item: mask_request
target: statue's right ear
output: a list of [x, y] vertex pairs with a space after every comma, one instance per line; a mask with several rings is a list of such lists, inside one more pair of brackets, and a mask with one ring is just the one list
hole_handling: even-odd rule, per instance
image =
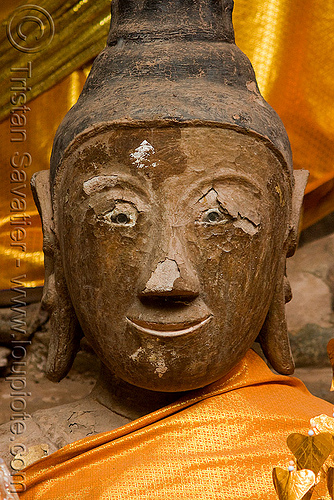
[[30, 181], [34, 200], [42, 221], [45, 277], [42, 305], [51, 314], [50, 327], [51, 332], [46, 372], [48, 378], [58, 382], [67, 374], [72, 365], [75, 356], [79, 348], [82, 334], [68, 291], [64, 274], [57, 233], [54, 223], [49, 171], [45, 170], [35, 173]]
[[43, 236], [43, 247], [44, 257], [45, 277], [42, 301], [42, 306], [51, 313], [55, 298], [54, 262], [55, 245], [56, 237], [54, 231], [54, 225], [52, 203], [51, 199], [49, 171], [47, 170], [34, 173], [31, 179], [31, 187], [35, 204], [37, 208], [42, 222]]

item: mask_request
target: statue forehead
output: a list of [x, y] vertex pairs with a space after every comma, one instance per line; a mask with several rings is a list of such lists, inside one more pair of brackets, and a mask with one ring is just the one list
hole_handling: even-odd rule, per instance
[[280, 176], [289, 178], [280, 161], [264, 142], [257, 138], [229, 129], [210, 127], [181, 127], [143, 128], [123, 128], [102, 130], [90, 136], [82, 137], [70, 148], [65, 156], [61, 170], [66, 171], [69, 177], [73, 171], [74, 177], [79, 173], [90, 175], [99, 171], [120, 167], [127, 170], [134, 175], [150, 177], [164, 177], [183, 174], [189, 167], [193, 167], [193, 171], [205, 175], [215, 172], [219, 167], [246, 175], [251, 179], [259, 176], [261, 181], [264, 172], [271, 166], [269, 174], [276, 173]]

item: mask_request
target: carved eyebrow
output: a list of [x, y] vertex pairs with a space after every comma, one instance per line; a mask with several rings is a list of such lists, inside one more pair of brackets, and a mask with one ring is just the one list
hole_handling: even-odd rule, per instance
[[189, 186], [189, 188], [184, 190], [184, 195], [181, 197], [185, 200], [191, 197], [196, 193], [198, 194], [198, 199], [205, 197], [208, 191], [215, 188], [219, 183], [229, 181], [237, 182], [243, 188], [249, 189], [256, 198], [260, 198], [263, 194], [263, 189], [255, 182], [250, 181], [250, 180], [241, 174], [237, 173], [227, 172], [226, 173], [214, 177], [208, 176], [200, 180]]
[[118, 176], [116, 175], [104, 175], [100, 176], [96, 176], [89, 179], [83, 183], [83, 191], [88, 195], [101, 191], [107, 187], [113, 187], [117, 184]]
[[102, 191], [105, 189], [111, 189], [111, 190], [119, 188], [127, 191], [132, 193], [132, 195], [137, 195], [144, 200], [150, 203], [152, 200], [149, 191], [145, 189], [143, 185], [138, 181], [131, 176], [114, 174], [112, 175], [100, 175], [92, 177], [83, 183], [83, 190], [86, 195], [89, 196], [93, 195]]
[[213, 179], [213, 183], [221, 181], [237, 181], [240, 185], [249, 189], [255, 194], [257, 195], [261, 195], [263, 194], [263, 190], [261, 186], [254, 180], [250, 180], [249, 178], [245, 176], [240, 173], [233, 173], [231, 172]]

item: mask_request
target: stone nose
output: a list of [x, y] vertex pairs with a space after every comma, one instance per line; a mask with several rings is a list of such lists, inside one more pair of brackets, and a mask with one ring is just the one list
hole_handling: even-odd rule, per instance
[[177, 261], [171, 258], [166, 258], [162, 261], [158, 262], [154, 271], [153, 271], [144, 288], [140, 293], [140, 298], [162, 298], [181, 299], [189, 301], [195, 299], [199, 293], [199, 283], [195, 274], [185, 266], [184, 262], [178, 265]]

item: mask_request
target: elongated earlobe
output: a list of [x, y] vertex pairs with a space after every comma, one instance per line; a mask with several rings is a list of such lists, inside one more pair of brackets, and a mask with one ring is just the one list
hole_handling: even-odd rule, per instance
[[58, 382], [67, 374], [71, 367], [76, 354], [79, 348], [82, 332], [69, 296], [63, 271], [57, 235], [54, 227], [50, 188], [49, 171], [40, 171], [32, 176], [31, 185], [34, 199], [42, 221], [43, 233], [43, 243], [45, 274], [45, 278], [42, 305], [51, 314], [50, 327], [50, 340], [47, 363], [46, 374], [49, 379]]
[[287, 327], [285, 311], [285, 302], [291, 299], [291, 291], [285, 276], [282, 272], [282, 279], [277, 283], [269, 310], [266, 319], [259, 335], [258, 340], [266, 357], [274, 369], [279, 373], [287, 375], [294, 373], [294, 363], [291, 351]]
[[69, 296], [64, 276], [62, 274], [62, 270], [56, 267], [56, 271], [50, 281], [49, 285], [55, 289], [55, 293], [51, 294], [56, 298], [50, 306], [51, 312], [50, 328], [51, 332], [46, 369], [46, 374], [49, 379], [53, 381], [58, 382], [66, 376], [72, 365], [80, 346], [80, 340], [83, 335]]

